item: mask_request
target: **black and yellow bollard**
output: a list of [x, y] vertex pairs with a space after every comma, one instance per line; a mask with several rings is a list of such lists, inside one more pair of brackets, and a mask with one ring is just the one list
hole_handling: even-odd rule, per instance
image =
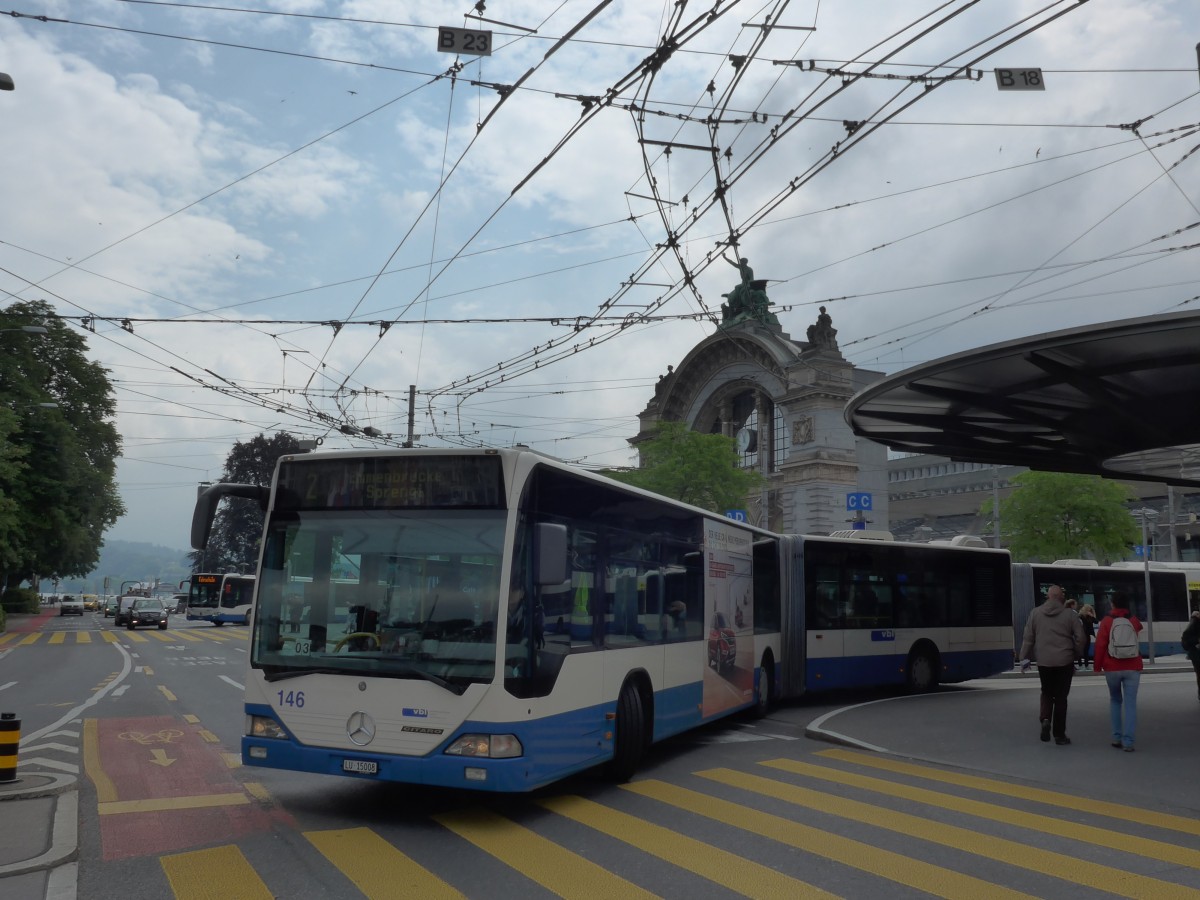
[[14, 713], [1, 713], [0, 718], [0, 785], [16, 781], [21, 722]]

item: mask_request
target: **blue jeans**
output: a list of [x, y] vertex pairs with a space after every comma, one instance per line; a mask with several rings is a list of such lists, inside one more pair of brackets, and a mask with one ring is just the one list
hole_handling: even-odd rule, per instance
[[[1121, 743], [1125, 747], [1132, 747], [1135, 741], [1137, 713], [1136, 704], [1141, 672], [1136, 669], [1126, 671], [1111, 671], [1104, 673], [1110, 695], [1110, 714], [1112, 741]], [[1123, 699], [1124, 701], [1124, 723], [1122, 726]]]

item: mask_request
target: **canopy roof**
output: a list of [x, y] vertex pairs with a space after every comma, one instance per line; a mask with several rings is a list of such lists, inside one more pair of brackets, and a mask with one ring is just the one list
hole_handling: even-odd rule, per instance
[[1078, 328], [1006, 342], [944, 358], [903, 371], [871, 385], [849, 401], [844, 416], [855, 433], [899, 451], [940, 454], [953, 459], [1200, 487], [1200, 312], [1166, 314]]

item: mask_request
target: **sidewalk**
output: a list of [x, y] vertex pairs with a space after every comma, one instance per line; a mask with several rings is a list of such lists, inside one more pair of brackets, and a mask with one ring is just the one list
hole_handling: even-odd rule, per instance
[[75, 900], [77, 888], [78, 823], [77, 777], [58, 773], [22, 772], [19, 768], [16, 782], [0, 783], [0, 895], [9, 900]]

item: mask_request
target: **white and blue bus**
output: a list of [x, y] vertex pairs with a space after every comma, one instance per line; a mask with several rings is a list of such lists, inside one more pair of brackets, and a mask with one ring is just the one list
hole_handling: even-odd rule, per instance
[[207, 621], [216, 626], [227, 624], [249, 624], [254, 594], [255, 576], [232, 573], [200, 573], [191, 576], [187, 602], [186, 618], [190, 621]]
[[223, 495], [258, 498], [266, 511], [245, 694], [248, 731], [241, 744], [246, 765], [496, 791], [525, 791], [601, 764], [617, 779], [629, 778], [650, 743], [741, 710], [764, 711], [774, 699], [817, 689], [907, 683], [918, 689], [1004, 671], [1013, 666], [1007, 553], [774, 534], [580, 470], [528, 450], [397, 450], [326, 452], [282, 457], [271, 488], [218, 483], [197, 498], [192, 544], [203, 548], [217, 503]]
[[1113, 595], [1121, 590], [1128, 596], [1132, 613], [1148, 626], [1139, 635], [1143, 656], [1150, 656], [1150, 640], [1153, 633], [1153, 655], [1163, 656], [1183, 653], [1180, 637], [1189, 620], [1189, 575], [1183, 571], [1167, 568], [1168, 564], [1152, 563], [1149, 572], [1151, 602], [1147, 604], [1145, 567], [1140, 563], [1106, 566], [1087, 560], [1064, 560], [1053, 563], [1035, 564], [1022, 563], [1013, 565], [1013, 587], [1015, 647], [1019, 649], [1024, 625], [1030, 611], [1045, 601], [1047, 589], [1056, 584], [1062, 587], [1067, 599], [1075, 599], [1079, 607], [1092, 605], [1098, 622], [1109, 612]]

